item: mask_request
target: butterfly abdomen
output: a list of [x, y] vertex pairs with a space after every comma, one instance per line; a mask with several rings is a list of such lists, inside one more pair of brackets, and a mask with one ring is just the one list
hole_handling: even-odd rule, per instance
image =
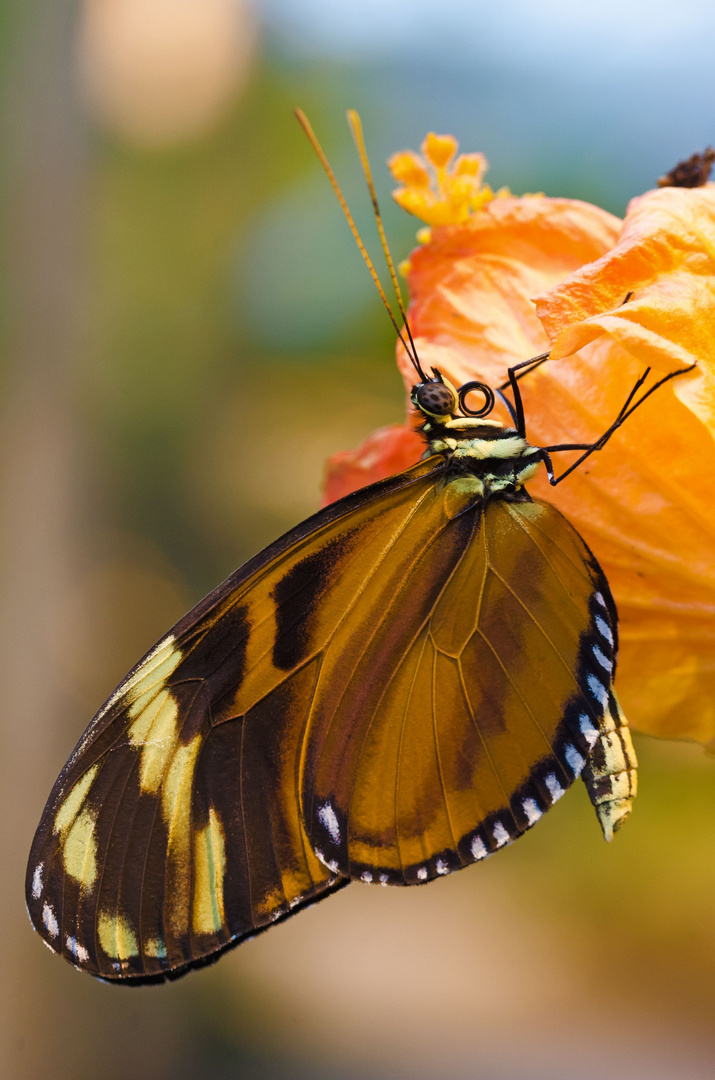
[[594, 742], [582, 776], [592, 803], [595, 808], [605, 839], [610, 841], [631, 811], [633, 799], [637, 792], [637, 760], [628, 725], [621, 711], [615, 695], [611, 691], [598, 736]]

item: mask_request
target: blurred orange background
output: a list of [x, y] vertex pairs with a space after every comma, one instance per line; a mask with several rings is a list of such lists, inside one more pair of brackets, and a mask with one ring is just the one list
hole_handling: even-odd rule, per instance
[[390, 206], [386, 155], [419, 142], [427, 130], [450, 131], [491, 160], [491, 185], [589, 199], [616, 213], [674, 163], [715, 139], [710, 53], [715, 14], [704, 2], [547, 3], [507, 0], [494, 12], [462, 0], [357, 0], [347, 8], [321, 0], [8, 0], [0, 14], [2, 454], [2, 701], [0, 910], [4, 933], [0, 985], [0, 1074], [10, 1079], [322, 1080], [440, 1076], [484, 1080], [706, 1079], [715, 1074], [715, 766], [697, 747], [640, 739], [641, 792], [626, 830], [606, 846], [584, 792], [574, 791], [526, 838], [487, 863], [421, 889], [392, 890], [355, 885], [175, 984], [133, 990], [96, 983], [43, 950], [22, 909], [25, 858], [49, 788], [88, 720], [128, 668], [194, 601], [256, 550], [318, 507], [323, 459], [403, 415], [403, 389], [394, 364], [392, 333], [326, 182], [290, 112], [297, 103], [308, 111], [374, 252], [369, 207], [343, 114], [352, 105], [362, 114], [395, 255], [406, 256], [418, 224]]

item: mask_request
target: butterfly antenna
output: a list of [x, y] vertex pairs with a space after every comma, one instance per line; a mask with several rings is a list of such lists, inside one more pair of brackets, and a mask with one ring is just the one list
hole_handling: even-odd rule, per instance
[[[301, 108], [295, 108], [295, 114], [327, 175], [342, 209], [351, 231], [375, 284], [380, 296], [398, 336], [410, 360], [423, 381], [428, 381], [422, 371], [414, 349], [414, 344], [408, 328], [409, 343], [405, 339], [388, 301], [379, 278], [358, 231], [351, 213], [332, 169], [323, 150], [319, 143], [307, 118]], [[402, 304], [400, 299], [400, 308], [402, 311]]]
[[358, 152], [371, 199], [375, 218], [382, 248], [388, 268], [398, 306], [411, 347], [411, 353], [410, 358], [423, 381], [428, 380], [422, 371], [403, 300], [396, 271], [387, 240], [377, 198], [370, 165], [365, 144], [361, 120], [356, 110], [350, 108], [347, 112], [347, 118]]

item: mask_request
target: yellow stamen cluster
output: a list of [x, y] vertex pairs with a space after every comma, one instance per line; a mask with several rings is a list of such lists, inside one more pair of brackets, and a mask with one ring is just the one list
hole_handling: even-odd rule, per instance
[[[488, 167], [486, 159], [482, 153], [461, 154], [457, 156], [458, 142], [452, 135], [441, 136], [430, 132], [422, 143], [421, 156], [411, 151], [399, 152], [391, 157], [388, 163], [393, 176], [401, 186], [394, 191], [393, 196], [399, 205], [431, 226], [462, 223], [473, 213], [496, 197], [489, 184], [483, 184], [482, 179]], [[497, 195], [508, 194], [503, 188]]]

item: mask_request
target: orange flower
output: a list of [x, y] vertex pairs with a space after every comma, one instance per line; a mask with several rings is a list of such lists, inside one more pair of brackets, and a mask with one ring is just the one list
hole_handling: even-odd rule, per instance
[[369, 436], [357, 450], [342, 451], [330, 457], [324, 484], [325, 503], [329, 503], [352, 491], [393, 474], [403, 471], [418, 461], [424, 449], [424, 441], [416, 431], [401, 425], [394, 425], [378, 429]]
[[[487, 201], [465, 217], [459, 207], [409, 259], [410, 322], [423, 368], [437, 366], [456, 386], [476, 377], [497, 386], [505, 380], [507, 367], [551, 347], [553, 360], [522, 380], [529, 439], [536, 445], [593, 441], [607, 429], [646, 365], [659, 374], [699, 362], [698, 371], [669, 382], [626, 422], [605, 448], [553, 490], [542, 475], [529, 489], [559, 506], [588, 541], [606, 572], [619, 608], [621, 643], [617, 689], [631, 726], [651, 734], [701, 740], [715, 750], [715, 500], [711, 494], [715, 467], [715, 185], [691, 189], [663, 187], [632, 201], [624, 222], [594, 206], [573, 200], [530, 196]], [[363, 448], [329, 462], [328, 487], [331, 499], [415, 461], [422, 451], [412, 427], [415, 418], [408, 403], [408, 425], [371, 438]], [[398, 363], [408, 389], [414, 381], [414, 370], [398, 344]], [[558, 454], [557, 473], [574, 455]]]

